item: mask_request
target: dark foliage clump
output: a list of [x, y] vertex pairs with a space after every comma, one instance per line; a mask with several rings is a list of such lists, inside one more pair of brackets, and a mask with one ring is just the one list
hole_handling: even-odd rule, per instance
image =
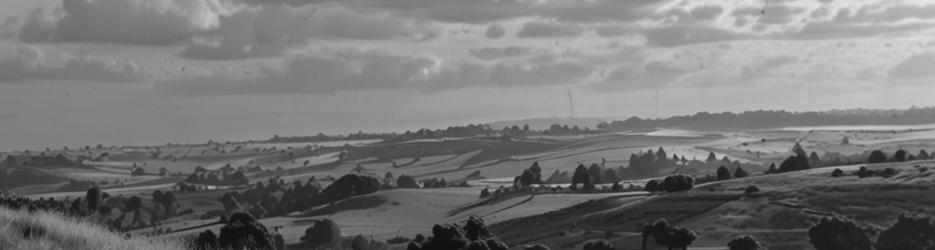
[[818, 223], [812, 226], [809, 230], [809, 235], [810, 241], [815, 248], [819, 250], [838, 250], [842, 249], [865, 250], [870, 250], [872, 244], [867, 232], [852, 221], [840, 218], [836, 216], [822, 218]]

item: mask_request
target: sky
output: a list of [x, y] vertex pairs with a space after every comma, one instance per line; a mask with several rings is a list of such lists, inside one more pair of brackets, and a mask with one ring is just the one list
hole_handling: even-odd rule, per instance
[[661, 117], [707, 111], [739, 111], [760, 109], [821, 110], [852, 108], [903, 108], [935, 105], [932, 95], [935, 72], [935, 2], [880, 0], [470, 0], [5, 0], [0, 3], [0, 151], [88, 145], [143, 145], [270, 138], [275, 134], [283, 136], [364, 131], [387, 132], [539, 117], [569, 117], [568, 92], [573, 94], [576, 117]]

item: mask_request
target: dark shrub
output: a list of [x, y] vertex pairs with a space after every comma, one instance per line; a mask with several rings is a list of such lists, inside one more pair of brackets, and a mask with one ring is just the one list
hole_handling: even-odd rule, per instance
[[644, 188], [645, 191], [650, 192], [654, 192], [659, 191], [659, 184], [657, 180], [651, 180], [647, 182]]
[[582, 250], [614, 250], [614, 246], [609, 241], [597, 239], [598, 240], [589, 240], [585, 242], [582, 248]]
[[193, 244], [193, 248], [196, 250], [215, 250], [218, 246], [218, 240], [216, 235], [210, 230], [207, 230], [199, 234], [199, 235]]
[[305, 235], [300, 238], [300, 240], [309, 244], [314, 248], [329, 247], [334, 246], [340, 242], [341, 238], [341, 232], [337, 224], [329, 219], [324, 219], [320, 220], [316, 220], [313, 225], [305, 230]]
[[751, 185], [744, 189], [745, 194], [751, 194], [759, 192], [760, 190], [757, 186]]
[[727, 245], [730, 250], [759, 250], [763, 249], [765, 250], [765, 246], [756, 240], [753, 236], [749, 235], [745, 235], [741, 236], [738, 236], [732, 239]]
[[406, 175], [401, 175], [397, 180], [397, 187], [400, 188], [420, 188], [420, 187], [417, 182], [413, 177]]
[[831, 177], [840, 177], [844, 176], [844, 172], [840, 169], [836, 168], [831, 172]]
[[872, 151], [868, 158], [867, 163], [873, 164], [876, 163], [883, 163], [887, 161], [887, 157], [885, 153], [884, 153], [880, 150], [876, 150]]
[[274, 243], [275, 242], [270, 233], [264, 225], [260, 223], [253, 217], [245, 213], [234, 213], [228, 220], [226, 225], [221, 228], [221, 232], [218, 240], [219, 246], [223, 248], [242, 249], [271, 250], [275, 248]]
[[876, 249], [920, 249], [935, 249], [935, 222], [932, 218], [919, 215], [915, 215], [901, 214], [894, 225], [880, 233], [876, 245]]
[[839, 250], [843, 249], [864, 250], [871, 250], [871, 241], [866, 231], [858, 226], [852, 221], [840, 218], [836, 216], [823, 218], [809, 229], [809, 235], [810, 241], [815, 248], [819, 250]]

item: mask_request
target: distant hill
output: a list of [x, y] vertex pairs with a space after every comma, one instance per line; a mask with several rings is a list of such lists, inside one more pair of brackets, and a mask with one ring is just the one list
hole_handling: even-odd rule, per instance
[[570, 127], [577, 126], [581, 128], [587, 127], [594, 129], [599, 123], [608, 121], [610, 119], [602, 118], [571, 118], [567, 117], [565, 118], [533, 118], [517, 120], [491, 122], [487, 124], [494, 130], [499, 130], [505, 127], [511, 127], [515, 125], [521, 128], [525, 125], [528, 124], [532, 130], [548, 130], [552, 124], [567, 125]]
[[865, 109], [858, 109], [806, 112], [774, 111], [761, 110], [738, 113], [725, 112], [721, 113], [700, 112], [693, 115], [678, 116], [662, 119], [643, 119], [635, 116], [625, 120], [602, 124], [599, 129], [607, 131], [628, 131], [654, 129], [661, 127], [702, 130], [721, 129], [760, 129], [799, 126], [867, 125], [918, 125], [935, 123], [935, 107], [900, 109], [885, 110]]

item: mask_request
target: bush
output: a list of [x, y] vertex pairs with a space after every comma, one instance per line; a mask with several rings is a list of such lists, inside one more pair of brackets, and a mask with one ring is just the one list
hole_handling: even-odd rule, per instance
[[305, 234], [300, 239], [300, 240], [309, 244], [314, 248], [327, 247], [334, 246], [340, 242], [341, 238], [341, 231], [335, 222], [329, 219], [321, 219], [313, 222], [313, 225], [305, 230]]
[[932, 218], [916, 215], [901, 214], [894, 225], [880, 233], [876, 245], [876, 249], [935, 249], [935, 222]]
[[809, 229], [809, 235], [810, 241], [815, 248], [819, 250], [838, 250], [842, 249], [867, 250], [871, 250], [871, 241], [867, 232], [863, 229], [857, 226], [855, 222], [837, 217], [837, 216], [823, 218]]
[[479, 198], [485, 198], [490, 196], [491, 194], [488, 188], [484, 188], [481, 192]]
[[885, 153], [884, 153], [880, 150], [876, 150], [872, 151], [868, 158], [867, 163], [871, 164], [878, 163], [883, 163], [887, 161], [887, 157]]
[[749, 235], [744, 235], [742, 236], [738, 236], [732, 239], [727, 245], [730, 250], [761, 250], [761, 249], [765, 250], [766, 248], [765, 246], [756, 240], [753, 236]]
[[751, 185], [744, 189], [745, 194], [751, 194], [759, 192], [760, 190], [757, 186]]
[[664, 219], [659, 219], [655, 221], [656, 222], [644, 224], [642, 233], [643, 241], [643, 249], [646, 249], [646, 241], [649, 237], [653, 237], [655, 244], [668, 247], [669, 249], [676, 248], [686, 249], [699, 235], [689, 228], [672, 226]]
[[652, 192], [659, 191], [659, 184], [657, 180], [651, 180], [647, 182], [644, 188], [644, 190], [648, 192]]
[[831, 177], [840, 177], [844, 176], [844, 172], [840, 169], [839, 168], [835, 168], [831, 173]]
[[665, 178], [660, 185], [660, 187], [663, 191], [670, 192], [674, 192], [685, 191], [689, 190], [693, 187], [694, 183], [694, 179], [689, 176], [678, 174], [672, 175]]
[[857, 172], [857, 176], [860, 178], [872, 177], [874, 174], [873, 172], [868, 170], [865, 166], [861, 166]]
[[880, 175], [880, 176], [884, 178], [888, 178], [896, 175], [897, 173], [897, 171], [895, 169], [891, 168], [887, 168], [885, 169], [884, 169]]
[[614, 250], [614, 246], [609, 241], [597, 239], [598, 240], [590, 240], [585, 242], [582, 248], [582, 250]]
[[400, 175], [397, 180], [397, 187], [400, 188], [420, 188], [420, 187], [417, 182], [412, 176], [404, 175]]
[[216, 235], [210, 230], [207, 230], [201, 233], [200, 233], [193, 244], [193, 249], [198, 250], [215, 250], [218, 246], [218, 240]]

